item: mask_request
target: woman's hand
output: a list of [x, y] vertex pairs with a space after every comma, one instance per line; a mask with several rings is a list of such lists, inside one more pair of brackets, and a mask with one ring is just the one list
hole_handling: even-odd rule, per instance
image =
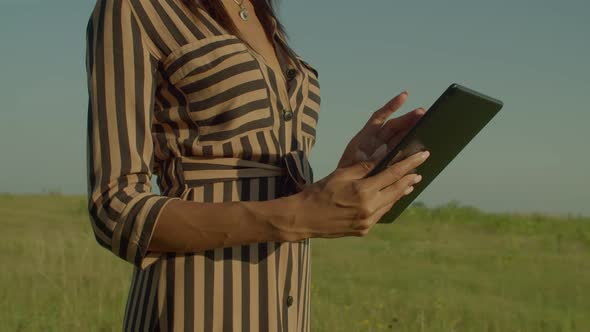
[[362, 161], [350, 167], [338, 168], [322, 179], [304, 188], [304, 190], [292, 196], [297, 198], [293, 206], [295, 212], [287, 222], [273, 225], [281, 235], [282, 241], [299, 241], [306, 238], [315, 237], [331, 238], [346, 236], [363, 236], [367, 235], [372, 226], [403, 196], [409, 194], [421, 177], [417, 174], [408, 174], [425, 161], [429, 152], [423, 153], [417, 152], [395, 163], [373, 176], [367, 178], [363, 177], [376, 165], [376, 161]]
[[392, 99], [381, 108], [373, 113], [364, 126], [352, 139], [347, 146], [338, 164], [337, 168], [348, 167], [361, 161], [370, 160], [380, 160], [389, 151], [398, 144], [401, 140], [416, 123], [425, 114], [425, 109], [421, 107], [399, 117], [391, 119], [385, 122], [390, 115], [401, 107], [409, 94], [405, 91]]

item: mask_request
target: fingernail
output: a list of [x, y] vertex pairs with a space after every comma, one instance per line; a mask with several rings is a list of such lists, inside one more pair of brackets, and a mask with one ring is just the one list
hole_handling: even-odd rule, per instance
[[430, 154], [429, 151], [423, 151], [420, 156], [422, 159], [426, 159]]
[[359, 160], [365, 160], [369, 159], [367, 155], [362, 151], [357, 149], [355, 158]]
[[404, 194], [408, 194], [413, 191], [414, 187], [412, 186], [408, 187], [404, 192]]
[[406, 90], [405, 90], [400, 94], [404, 95], [408, 95], [408, 91]]
[[382, 144], [379, 148], [375, 150], [375, 152], [371, 155], [370, 159], [376, 158], [380, 158], [381, 156], [386, 154], [387, 150], [387, 144]]
[[417, 175], [414, 179], [414, 183], [417, 183], [421, 181], [422, 177], [421, 175]]

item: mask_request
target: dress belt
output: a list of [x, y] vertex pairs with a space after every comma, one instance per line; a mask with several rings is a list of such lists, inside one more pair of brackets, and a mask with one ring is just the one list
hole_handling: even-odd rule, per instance
[[302, 190], [305, 185], [313, 183], [313, 171], [305, 152], [301, 150], [293, 150], [282, 156], [277, 164], [264, 163], [232, 157], [217, 157], [183, 156], [179, 157], [180, 165], [176, 165], [180, 168], [185, 186], [196, 186], [204, 184], [238, 179], [242, 178], [267, 177], [288, 175], [282, 185], [285, 194], [289, 194], [296, 193]]

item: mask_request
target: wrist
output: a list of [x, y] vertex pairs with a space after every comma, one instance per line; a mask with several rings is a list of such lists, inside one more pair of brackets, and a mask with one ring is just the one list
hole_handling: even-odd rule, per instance
[[302, 192], [266, 201], [249, 201], [250, 204], [246, 205], [251, 218], [255, 219], [260, 224], [262, 229], [269, 233], [271, 237], [276, 239], [281, 242], [290, 242], [302, 240], [306, 237], [306, 234], [300, 232], [298, 225], [301, 218], [301, 206], [303, 201], [302, 196]]

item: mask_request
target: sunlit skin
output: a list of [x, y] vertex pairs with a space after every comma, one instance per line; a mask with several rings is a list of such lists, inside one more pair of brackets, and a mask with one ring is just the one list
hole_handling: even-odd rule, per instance
[[[240, 7], [232, 0], [223, 0], [222, 2], [229, 16], [240, 32], [239, 38], [246, 41], [254, 50], [264, 58], [266, 63], [272, 67], [277, 72], [281, 73], [281, 68], [275, 51], [270, 40], [266, 36], [264, 29], [260, 21], [256, 15], [254, 7], [250, 1], [246, 0], [243, 1], [242, 5], [247, 8], [249, 15], [248, 21], [244, 21], [240, 18], [239, 13]], [[282, 78], [284, 76], [278, 75]]]
[[338, 164], [337, 168], [347, 167], [364, 160], [379, 160], [390, 150], [401, 141], [401, 140], [425, 113], [425, 109], [422, 107], [417, 108], [401, 116], [387, 120], [390, 115], [401, 108], [409, 96], [407, 91], [404, 91], [388, 101], [383, 107], [374, 112], [362, 128], [352, 139], [348, 144]]
[[[401, 108], [409, 95], [403, 91], [372, 114], [366, 123], [347, 145], [335, 171], [308, 186], [300, 193], [266, 201], [248, 201], [217, 203], [197, 203], [185, 200], [172, 200], [162, 211], [149, 247], [151, 251], [178, 252], [201, 252], [207, 249], [270, 241], [298, 241], [311, 237], [365, 236], [382, 215], [391, 208], [400, 197], [409, 193], [421, 178], [409, 172], [426, 161], [416, 154], [394, 164], [389, 172], [383, 172], [366, 179], [362, 178], [369, 168], [390, 149], [396, 145], [415, 124], [425, 112], [421, 107], [401, 116], [387, 120], [390, 115]], [[265, 58], [265, 62], [280, 72], [280, 68], [276, 53], [265, 33], [249, 1], [242, 2], [250, 12], [250, 20], [244, 23], [239, 16], [239, 7], [231, 0], [223, 0], [227, 11], [245, 39], [256, 52]], [[223, 222], [213, 216], [224, 214]], [[283, 87], [282, 98], [287, 98]]]
[[[408, 92], [404, 91], [389, 101], [382, 107], [373, 113], [362, 128], [351, 140], [347, 145], [344, 152], [339, 161], [337, 168], [349, 167], [362, 161], [371, 160], [379, 160], [392, 148], [399, 143], [408, 132], [425, 113], [424, 108], [420, 107], [406, 114], [388, 120], [388, 118], [404, 104], [408, 97]], [[270, 40], [266, 38], [262, 25], [254, 13], [254, 9], [250, 1], [244, 0], [242, 4], [251, 12], [249, 21], [245, 22], [239, 17], [239, 6], [232, 0], [222, 0], [226, 10], [234, 23], [238, 28], [244, 39], [279, 73], [280, 68], [276, 54]], [[335, 237], [349, 235], [347, 232], [321, 236], [325, 237]], [[386, 205], [385, 210], [391, 207]], [[367, 164], [366, 168], [371, 167]]]
[[[401, 108], [408, 97], [408, 91], [404, 91], [393, 98], [378, 110], [374, 112], [363, 127], [351, 140], [347, 145], [338, 163], [338, 168], [350, 166], [360, 161], [369, 160], [379, 160], [391, 149], [400, 142], [403, 137], [425, 113], [425, 109], [421, 106], [406, 114], [388, 120], [390, 115]], [[254, 7], [250, 1], [244, 0], [243, 4], [250, 12], [249, 20], [245, 23], [239, 16], [239, 6], [232, 0], [222, 0], [229, 15], [242, 34], [240, 37], [246, 40], [266, 61], [272, 67], [279, 73], [280, 68], [275, 51], [265, 34], [262, 25], [254, 13]]]

